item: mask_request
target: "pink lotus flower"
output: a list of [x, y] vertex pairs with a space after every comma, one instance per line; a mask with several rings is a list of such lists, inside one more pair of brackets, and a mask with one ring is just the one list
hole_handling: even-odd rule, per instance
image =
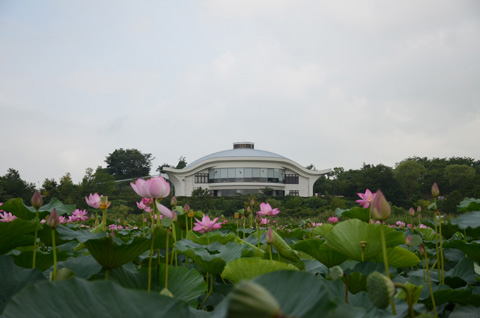
[[202, 233], [202, 234], [208, 232], [218, 229], [222, 228], [222, 223], [215, 223], [218, 219], [218, 217], [211, 220], [210, 219], [208, 215], [203, 215], [202, 220], [203, 221], [199, 221], [196, 217], [195, 220], [198, 221], [194, 223], [193, 231], [196, 231]]
[[338, 222], [338, 217], [334, 217], [336, 216], [328, 218], [329, 223], [330, 223], [334, 224]]
[[97, 194], [99, 193], [95, 193], [94, 195], [90, 194], [88, 198], [86, 196], [85, 199], [87, 204], [91, 207], [96, 209], [99, 208], [101, 200], [99, 195]]
[[143, 200], [139, 202], [135, 202], [137, 203], [137, 207], [142, 210], [146, 211], [147, 213], [151, 212], [151, 208], [148, 206], [144, 204], [143, 199], [141, 199]]
[[156, 205], [161, 214], [175, 221], [177, 220], [177, 214], [161, 204], [157, 202], [156, 201]]
[[269, 221], [267, 218], [262, 218], [260, 223], [261, 225], [265, 225], [269, 223], [270, 223], [270, 219]]
[[13, 216], [12, 213], [3, 211], [3, 213], [0, 213], [0, 222], [10, 222], [17, 218], [14, 214]]
[[130, 183], [135, 192], [140, 196], [144, 198], [157, 198], [155, 199], [167, 197], [170, 193], [170, 187], [169, 182], [165, 181], [163, 177], [155, 177], [147, 180], [141, 179], [142, 178], [137, 179], [135, 183]]
[[76, 209], [69, 218], [69, 223], [73, 222], [84, 221], [88, 220], [88, 214], [86, 210], [82, 210]]
[[257, 214], [265, 216], [270, 216], [274, 217], [275, 216], [280, 212], [277, 208], [273, 209], [271, 208], [270, 204], [266, 203], [261, 203], [260, 206], [260, 211], [257, 212]]
[[365, 193], [357, 193], [360, 198], [361, 198], [360, 200], [356, 200], [355, 202], [361, 205], [363, 205], [363, 208], [368, 208], [373, 200], [374, 200], [376, 194], [372, 194], [372, 192], [368, 189], [367, 188]]

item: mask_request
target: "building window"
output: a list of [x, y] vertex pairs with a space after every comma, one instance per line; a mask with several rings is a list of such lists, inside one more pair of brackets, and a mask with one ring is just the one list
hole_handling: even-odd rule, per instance
[[290, 196], [299, 196], [299, 190], [290, 190], [289, 193]]
[[286, 174], [285, 177], [285, 183], [288, 184], [299, 184], [299, 175], [297, 174]]
[[209, 174], [207, 173], [198, 173], [196, 174], [195, 175], [195, 183], [208, 183], [209, 179]]
[[283, 169], [271, 168], [245, 168], [237, 167], [235, 168], [215, 168], [209, 169], [208, 178], [208, 183], [238, 182], [257, 182], [280, 183], [285, 183], [285, 173]]

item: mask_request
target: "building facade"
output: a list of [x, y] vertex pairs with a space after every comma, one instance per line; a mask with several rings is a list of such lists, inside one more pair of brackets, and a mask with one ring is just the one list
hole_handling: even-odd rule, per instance
[[272, 189], [274, 195], [282, 196], [287, 195], [293, 195], [305, 197], [313, 195], [313, 185], [319, 177], [331, 171], [331, 169], [316, 171], [308, 170], [297, 163], [285, 157], [271, 152], [255, 149], [252, 142], [239, 142], [233, 144], [233, 149], [217, 152], [203, 157], [193, 162], [182, 169], [163, 168], [175, 190], [175, 196], [191, 196], [193, 190], [198, 188], [209, 189], [211, 196], [230, 196], [238, 194], [256, 194], [266, 188]]

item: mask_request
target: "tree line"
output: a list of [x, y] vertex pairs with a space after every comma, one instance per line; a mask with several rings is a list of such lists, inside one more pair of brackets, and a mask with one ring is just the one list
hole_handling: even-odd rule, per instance
[[[357, 199], [357, 193], [364, 192], [367, 188], [374, 192], [380, 188], [389, 201], [394, 205], [405, 208], [420, 205], [425, 201], [431, 200], [431, 186], [435, 181], [440, 188], [442, 199], [442, 207], [445, 212], [455, 212], [457, 204], [465, 197], [471, 197], [480, 198], [480, 161], [464, 157], [440, 158], [410, 157], [391, 167], [382, 164], [374, 165], [364, 163], [360, 169], [354, 169], [346, 170], [341, 167], [334, 168], [332, 172], [319, 178], [314, 186], [314, 192], [321, 196], [326, 196], [330, 198], [341, 197], [349, 201]], [[87, 168], [81, 182], [74, 183], [69, 172], [57, 181], [53, 178], [46, 178], [39, 190], [44, 197], [44, 203], [55, 197], [66, 204], [73, 204], [82, 209], [87, 207], [84, 197], [91, 193], [96, 193], [108, 195], [110, 200], [117, 201], [118, 205], [125, 207], [123, 212], [131, 212], [135, 209], [138, 198], [130, 186], [130, 181], [137, 178], [149, 176], [152, 169], [152, 154], [143, 153], [136, 149], [126, 149], [120, 148], [107, 155], [105, 161], [106, 167], [99, 166], [95, 169]], [[10, 168], [4, 176], [0, 176], [0, 203], [12, 198], [21, 197], [28, 205], [36, 186], [22, 179], [18, 171]], [[156, 173], [162, 173], [164, 166], [182, 168], [187, 165], [186, 160], [182, 155], [176, 165], [163, 164], [156, 169]], [[313, 164], [307, 168], [314, 169]], [[216, 206], [209, 202], [209, 206]]]

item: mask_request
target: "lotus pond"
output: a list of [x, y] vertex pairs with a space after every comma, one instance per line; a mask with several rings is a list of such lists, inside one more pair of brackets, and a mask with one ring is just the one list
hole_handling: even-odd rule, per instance
[[[108, 218], [108, 200], [103, 200], [104, 208], [88, 212], [100, 215], [98, 219], [83, 218], [78, 210], [55, 199], [43, 206], [26, 206], [21, 199], [12, 199], [2, 204], [5, 222], [0, 222], [0, 311], [4, 317], [236, 317], [480, 317], [480, 288], [478, 263], [480, 259], [480, 200], [466, 198], [458, 208], [463, 214], [446, 222], [440, 216], [430, 222], [423, 219], [422, 227], [416, 220], [409, 226], [390, 226], [370, 220], [387, 207], [378, 201], [377, 209], [358, 207], [338, 212], [338, 222], [318, 225], [307, 222], [300, 227], [273, 223], [274, 213], [265, 210], [263, 222], [255, 217], [255, 213], [240, 215], [226, 223], [207, 219], [203, 213], [177, 207], [172, 211], [162, 211], [156, 198], [147, 221], [141, 224], [120, 224]], [[58, 224], [61, 217], [73, 221]], [[52, 217], [54, 209], [58, 219]]]

